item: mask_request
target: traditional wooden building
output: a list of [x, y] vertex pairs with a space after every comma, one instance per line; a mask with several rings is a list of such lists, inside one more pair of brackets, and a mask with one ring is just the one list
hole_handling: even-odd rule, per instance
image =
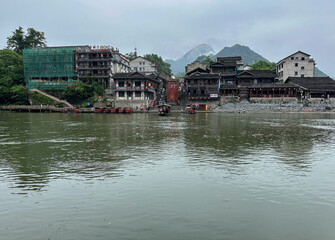
[[114, 81], [115, 101], [115, 107], [130, 107], [135, 109], [151, 107], [156, 99], [156, 95], [160, 88], [161, 81], [159, 78], [152, 75], [145, 75], [144, 73], [136, 72], [130, 73], [116, 73], [113, 77]]
[[326, 99], [335, 98], [335, 81], [329, 77], [288, 77], [285, 83], [294, 84], [300, 87], [302, 91], [301, 90], [299, 98], [313, 98]]
[[216, 73], [209, 73], [208, 70], [204, 70], [200, 68], [197, 68], [190, 72], [185, 78], [185, 83], [187, 91], [187, 98], [190, 103], [199, 105], [199, 110], [208, 110], [209, 106], [213, 106], [217, 104], [219, 99], [218, 89], [218, 85], [220, 78], [220, 74]]

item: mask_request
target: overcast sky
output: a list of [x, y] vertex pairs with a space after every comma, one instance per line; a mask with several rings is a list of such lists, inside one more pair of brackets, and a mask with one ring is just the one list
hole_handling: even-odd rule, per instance
[[335, 0], [284, 0], [280, 1], [260, 0], [170, 0], [70, 0], [0, 0], [1, 4], [0, 23], [0, 48], [5, 47], [7, 37], [19, 26], [26, 28], [31, 27], [44, 32], [49, 46], [89, 44], [87, 45], [111, 45], [119, 48], [122, 53], [127, 53], [136, 47], [141, 55], [148, 53], [157, 53], [165, 59], [170, 58], [175, 59], [180, 57], [190, 49], [200, 44], [205, 43], [211, 45], [216, 52], [227, 46], [231, 46], [236, 43], [246, 45], [269, 60], [276, 62], [296, 51], [300, 50], [310, 54], [316, 61], [319, 68], [331, 76], [335, 77], [335, 63], [331, 57], [335, 52]]

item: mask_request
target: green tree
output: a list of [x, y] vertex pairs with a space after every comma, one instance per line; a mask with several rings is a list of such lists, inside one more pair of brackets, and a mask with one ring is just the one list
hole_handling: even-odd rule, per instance
[[37, 47], [45, 47], [46, 45], [46, 39], [43, 32], [38, 31], [32, 28], [28, 28], [26, 34], [21, 26], [19, 26], [19, 28], [12, 32], [12, 36], [7, 37], [7, 48], [13, 50], [18, 53], [21, 54], [23, 49]]
[[13, 51], [4, 49], [5, 50], [0, 50], [0, 104], [11, 104], [15, 103], [20, 104], [26, 104], [28, 99], [28, 89], [24, 86], [23, 69], [23, 65], [22, 56], [17, 53]]
[[136, 58], [137, 58], [137, 53], [135, 50], [134, 52], [130, 52], [125, 54], [126, 58], [130, 61]]
[[207, 56], [203, 61], [202, 59], [202, 63], [206, 65], [208, 67], [210, 67], [210, 63], [213, 62], [213, 61], [210, 56]]
[[251, 65], [252, 70], [271, 70], [275, 68], [276, 66], [276, 64], [272, 62], [269, 62], [260, 60], [260, 61], [257, 62]]
[[172, 73], [171, 69], [171, 65], [168, 63], [164, 62], [162, 58], [156, 54], [148, 54], [144, 55], [144, 58], [150, 61], [155, 62], [156, 62], [158, 66], [157, 69], [158, 74], [163, 73], [167, 73], [165, 74], [171, 75]]
[[80, 82], [67, 86], [63, 92], [62, 94], [62, 98], [67, 100], [73, 103], [80, 103], [83, 101], [96, 95], [101, 96], [103, 95], [103, 90], [104, 90], [103, 86], [99, 84], [96, 82], [92, 82], [92, 84], [90, 85], [86, 83]]

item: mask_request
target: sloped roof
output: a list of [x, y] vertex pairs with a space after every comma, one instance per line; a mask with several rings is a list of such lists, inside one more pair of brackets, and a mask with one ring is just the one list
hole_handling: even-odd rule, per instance
[[296, 52], [284, 58], [277, 63], [278, 64], [284, 60], [291, 57], [292, 56], [298, 53], [301, 53], [307, 56], [308, 57], [312, 56], [308, 54], [299, 50], [299, 51]]
[[311, 91], [319, 92], [330, 91], [335, 91], [335, 81], [329, 77], [289, 77], [286, 81], [287, 83], [291, 83], [296, 84]]
[[275, 78], [278, 76], [271, 70], [242, 70], [237, 72], [237, 77], [240, 78], [251, 78], [249, 77], [256, 78]]
[[217, 79], [220, 78], [220, 74], [209, 73], [205, 72], [207, 73], [199, 72], [195, 72], [190, 75], [186, 76], [185, 75], [185, 79], [192, 79], [207, 78], [205, 79], [213, 78]]
[[123, 73], [116, 73], [113, 75], [113, 79], [116, 80], [120, 80], [124, 79], [125, 80], [130, 79], [128, 80], [142, 79], [146, 79], [154, 81], [158, 81], [153, 77], [148, 75], [146, 75], [140, 72], [135, 71], [137, 72]]

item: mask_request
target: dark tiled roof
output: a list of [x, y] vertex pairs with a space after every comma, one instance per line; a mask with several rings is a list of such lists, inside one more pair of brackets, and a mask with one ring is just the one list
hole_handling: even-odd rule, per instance
[[158, 81], [156, 79], [151, 76], [149, 76], [139, 72], [132, 72], [130, 73], [118, 73], [114, 74], [113, 78], [114, 80], [129, 79], [146, 79], [154, 81]]
[[329, 77], [290, 77], [285, 81], [288, 83], [292, 83], [298, 85], [311, 91], [319, 92], [328, 91], [335, 91], [335, 81]]
[[185, 76], [185, 79], [194, 79], [205, 78], [207, 79], [212, 78], [219, 79], [220, 77], [220, 75], [215, 73], [204, 73], [196, 72], [188, 76]]
[[213, 67], [235, 67], [236, 65], [236, 61], [226, 61], [224, 62], [218, 62], [210, 63], [210, 67], [212, 68]]
[[210, 71], [207, 67], [206, 70], [199, 67], [196, 68], [186, 73], [187, 77], [188, 76], [194, 73], [199, 72], [204, 72], [209, 73]]
[[237, 73], [237, 77], [240, 78], [275, 78], [278, 76], [271, 70], [247, 70], [243, 71], [238, 71]]
[[240, 56], [235, 56], [233, 57], [217, 57], [217, 61], [220, 62], [233, 61], [237, 62], [235, 61], [241, 61], [242, 59], [242, 57]]

